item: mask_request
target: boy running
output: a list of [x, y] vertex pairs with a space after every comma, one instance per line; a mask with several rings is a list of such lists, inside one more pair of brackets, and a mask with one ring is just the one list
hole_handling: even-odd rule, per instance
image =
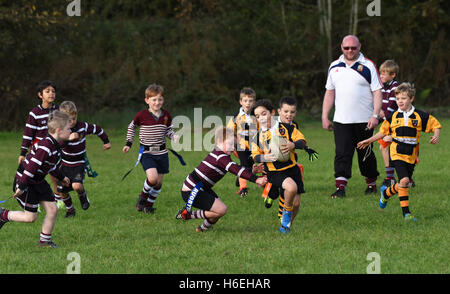
[[[187, 203], [191, 194], [197, 190], [198, 192], [193, 201], [192, 206], [199, 209], [190, 213], [186, 208], [180, 210], [176, 216], [177, 219], [182, 219], [186, 220], [193, 219], [204, 219], [202, 225], [196, 228], [196, 232], [202, 232], [211, 228], [219, 219], [225, 215], [227, 211], [227, 207], [211, 188], [220, 181], [228, 171], [238, 176], [255, 183], [261, 187], [265, 185], [267, 181], [267, 177], [258, 177], [250, 170], [232, 161], [230, 155], [233, 151], [235, 144], [235, 136], [233, 130], [222, 127], [215, 132], [215, 147], [195, 169], [186, 177], [181, 190], [181, 195], [185, 203]], [[253, 172], [260, 172], [255, 166]]]
[[174, 133], [170, 113], [162, 108], [164, 101], [164, 88], [160, 85], [150, 84], [145, 91], [145, 101], [149, 108], [137, 113], [129, 125], [126, 138], [126, 144], [123, 148], [123, 153], [128, 153], [132, 145], [136, 129], [140, 126], [139, 137], [139, 141], [143, 151], [141, 162], [143, 168], [146, 174], [146, 179], [141, 193], [138, 198], [136, 209], [147, 213], [154, 213], [156, 208], [153, 207], [154, 203], [161, 191], [163, 175], [169, 173], [169, 163], [168, 152], [166, 148], [166, 137], [177, 142], [178, 138]]
[[393, 184], [388, 187], [384, 185], [380, 187], [381, 197], [379, 201], [379, 205], [381, 209], [385, 208], [389, 199], [394, 195], [398, 193], [403, 216], [406, 221], [417, 220], [411, 213], [409, 209], [409, 185], [414, 169], [416, 161], [420, 136], [420, 131], [428, 133], [434, 133], [430, 140], [430, 144], [437, 144], [439, 140], [441, 125], [437, 119], [431, 115], [415, 108], [412, 104], [415, 96], [415, 88], [409, 83], [401, 83], [395, 91], [398, 110], [385, 120], [381, 126], [379, 132], [370, 138], [362, 141], [357, 144], [358, 149], [364, 149], [376, 140], [389, 136], [393, 139], [389, 149], [390, 155], [390, 161], [396, 172], [400, 183]]
[[55, 109], [48, 117], [48, 135], [32, 146], [31, 150], [19, 166], [14, 181], [13, 188], [14, 196], [25, 211], [13, 211], [0, 207], [0, 228], [7, 222], [13, 221], [16, 222], [33, 223], [37, 218], [38, 205], [40, 204], [46, 211], [40, 235], [39, 247], [46, 247], [57, 248], [56, 244], [52, 242], [52, 233], [56, 219], [58, 209], [55, 203], [55, 197], [49, 185], [45, 180], [45, 176], [49, 173], [62, 182], [66, 186], [70, 186], [70, 180], [60, 171], [59, 166], [61, 158], [60, 142], [69, 140], [71, 133], [69, 121], [69, 117], [65, 114]]
[[[241, 166], [248, 168], [252, 168], [253, 162], [250, 149], [249, 138], [254, 136], [257, 131], [257, 123], [254, 117], [250, 115], [250, 111], [256, 99], [256, 93], [252, 88], [244, 87], [240, 92], [240, 99], [239, 101], [241, 106], [238, 113], [227, 123], [227, 128], [234, 130], [237, 136], [237, 151]], [[239, 191], [236, 193], [243, 197], [248, 195], [247, 180], [239, 177], [236, 179], [239, 186]]]
[[75, 216], [75, 210], [69, 192], [75, 190], [77, 193], [83, 210], [87, 210], [91, 204], [84, 188], [85, 168], [86, 136], [90, 134], [95, 134], [104, 142], [103, 149], [106, 150], [112, 148], [107, 135], [101, 127], [95, 124], [90, 124], [86, 122], [81, 122], [77, 120], [77, 116], [78, 112], [75, 104], [71, 101], [64, 101], [59, 105], [59, 110], [67, 114], [70, 119], [70, 126], [72, 133], [79, 133], [79, 138], [75, 140], [67, 142], [62, 149], [62, 160], [61, 169], [64, 174], [67, 175], [71, 182], [71, 186], [65, 187], [60, 183], [58, 183], [58, 191], [66, 206], [67, 210], [65, 217]]

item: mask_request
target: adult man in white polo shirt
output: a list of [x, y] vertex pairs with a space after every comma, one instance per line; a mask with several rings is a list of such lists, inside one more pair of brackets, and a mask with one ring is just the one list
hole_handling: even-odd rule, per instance
[[[330, 196], [333, 198], [344, 197], [347, 182], [351, 177], [352, 161], [355, 149], [357, 150], [360, 173], [365, 177], [367, 185], [366, 194], [376, 193], [376, 180], [378, 175], [376, 159], [371, 149], [360, 150], [356, 149], [356, 143], [372, 136], [374, 128], [378, 125], [379, 114], [382, 104], [382, 96], [381, 92], [382, 86], [375, 64], [364, 56], [360, 51], [361, 45], [357, 37], [349, 35], [343, 38], [341, 45], [342, 54], [339, 59], [332, 62], [329, 68], [322, 110], [322, 124], [323, 128], [334, 132], [335, 144], [335, 156], [334, 165], [336, 184], [336, 191]], [[329, 120], [329, 114], [334, 105], [335, 108], [333, 123]]]

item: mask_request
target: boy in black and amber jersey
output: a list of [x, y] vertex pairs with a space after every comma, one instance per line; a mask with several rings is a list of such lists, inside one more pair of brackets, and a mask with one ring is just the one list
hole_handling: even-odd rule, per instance
[[[242, 166], [248, 168], [252, 168], [253, 162], [251, 155], [249, 140], [250, 137], [254, 136], [258, 128], [256, 119], [250, 115], [250, 111], [254, 104], [256, 99], [256, 93], [252, 88], [244, 87], [240, 92], [240, 99], [239, 101], [241, 106], [238, 113], [227, 123], [227, 128], [233, 129], [237, 137], [236, 152]], [[247, 180], [243, 178], [238, 177], [235, 184], [239, 186], [239, 191], [236, 193], [243, 197], [248, 195]]]
[[[301, 172], [296, 162], [296, 155], [294, 149], [302, 149], [307, 148], [305, 138], [301, 132], [293, 126], [281, 124], [273, 119], [275, 112], [270, 100], [258, 100], [253, 107], [251, 112], [257, 119], [261, 130], [251, 139], [251, 149], [254, 162], [263, 162], [265, 171], [269, 180], [275, 188], [284, 190], [285, 206], [283, 210], [280, 230], [281, 234], [290, 232], [290, 226], [298, 211], [300, 204], [300, 194], [305, 192], [301, 176]], [[286, 143], [279, 146], [283, 153], [289, 152], [289, 158], [286, 162], [277, 161], [276, 157], [269, 147], [271, 139], [275, 136], [279, 136], [286, 139]]]
[[392, 143], [389, 150], [390, 156], [390, 161], [395, 169], [399, 179], [399, 183], [389, 186], [380, 186], [381, 196], [379, 203], [380, 208], [384, 209], [390, 197], [398, 193], [403, 215], [406, 220], [411, 220], [416, 221], [415, 217], [411, 215], [409, 208], [409, 183], [413, 173], [418, 151], [418, 146], [420, 138], [420, 131], [428, 133], [434, 133], [430, 140], [430, 144], [437, 144], [439, 140], [441, 125], [437, 119], [431, 115], [414, 108], [413, 104], [415, 93], [415, 88], [409, 83], [402, 83], [395, 91], [398, 108], [394, 113], [383, 122], [378, 133], [370, 138], [358, 143], [358, 149], [364, 149], [375, 141], [386, 136], [392, 136]]

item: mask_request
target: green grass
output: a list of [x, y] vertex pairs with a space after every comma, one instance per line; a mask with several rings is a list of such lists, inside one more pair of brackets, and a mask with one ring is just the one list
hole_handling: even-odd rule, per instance
[[[306, 161], [306, 152], [297, 152], [305, 170], [304, 181], [307, 194], [303, 195], [299, 213], [293, 225], [291, 234], [284, 236], [279, 233], [279, 221], [276, 215], [277, 203], [270, 209], [265, 209], [261, 195], [262, 189], [251, 183], [249, 196], [245, 199], [237, 198], [234, 175], [227, 175], [214, 189], [228, 207], [228, 214], [215, 225], [213, 231], [197, 234], [194, 228], [202, 222], [195, 220], [184, 222], [175, 219], [176, 211], [184, 205], [179, 192], [185, 177], [203, 158], [207, 152], [181, 152], [188, 166], [181, 166], [175, 157], [170, 155], [171, 172], [165, 176], [162, 192], [154, 206], [158, 208], [153, 216], [135, 211], [135, 203], [144, 181], [144, 173], [140, 165], [121, 183], [120, 178], [135, 163], [137, 148], [125, 156], [121, 151], [125, 137], [125, 130], [108, 131], [113, 149], [103, 152], [101, 141], [94, 136], [88, 137], [88, 154], [92, 165], [99, 175], [96, 179], [87, 178], [85, 184], [91, 203], [89, 210], [83, 211], [75, 194], [72, 194], [77, 212], [76, 218], [65, 219], [63, 210], [58, 216], [52, 239], [61, 247], [56, 250], [37, 248], [43, 218], [41, 214], [33, 224], [7, 223], [0, 231], [0, 273], [49, 273], [64, 274], [70, 262], [66, 256], [71, 252], [77, 252], [81, 258], [81, 273], [90, 274], [123, 273], [129, 274], [154, 273], [181, 274], [214, 273], [260, 274], [269, 273], [349, 273], [364, 274], [370, 262], [366, 258], [370, 252], [379, 252], [381, 273], [449, 273], [449, 190], [449, 153], [450, 133], [447, 120], [441, 120], [443, 127], [440, 143], [434, 146], [428, 143], [429, 134], [423, 134], [420, 154], [421, 162], [417, 167], [414, 176], [417, 186], [410, 191], [410, 203], [412, 211], [418, 218], [418, 223], [406, 223], [402, 220], [400, 205], [396, 197], [390, 201], [384, 212], [378, 212], [377, 205], [379, 195], [364, 196], [365, 184], [354, 159], [352, 178], [349, 182], [346, 199], [331, 200], [329, 196], [334, 189], [333, 166], [334, 146], [332, 133], [322, 130], [318, 122], [303, 124], [301, 130], [308, 140], [310, 146], [320, 153], [320, 159], [312, 163]], [[10, 197], [22, 133], [0, 133], [0, 192], [0, 200]], [[1, 205], [11, 209], [20, 209], [15, 201], [10, 200]], [[380, 152], [376, 150], [380, 174], [384, 175]]]

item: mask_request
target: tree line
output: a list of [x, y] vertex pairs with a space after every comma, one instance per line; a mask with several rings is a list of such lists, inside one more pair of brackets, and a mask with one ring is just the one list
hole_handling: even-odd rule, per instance
[[[395, 59], [400, 66], [399, 81], [409, 81], [415, 84], [417, 89], [416, 103], [428, 107], [436, 107], [449, 105], [448, 10], [445, 0], [416, 1], [322, 0], [227, 0], [183, 0], [125, 1], [121, 0], [97, 1], [78, 0], [81, 16], [68, 16], [67, 7], [73, 1], [57, 0], [25, 0], [9, 1], [1, 0], [0, 5], [0, 56], [0, 96], [6, 107], [0, 108], [0, 125], [2, 130], [21, 129], [28, 111], [38, 103], [35, 87], [41, 80], [50, 79], [57, 83], [57, 101], [73, 100], [84, 113], [132, 108], [142, 108], [144, 91], [147, 85], [154, 82], [163, 85], [166, 90], [166, 108], [181, 111], [187, 107], [203, 107], [215, 109], [232, 114], [236, 111], [239, 92], [242, 87], [249, 86], [256, 90], [257, 98], [268, 98], [275, 102], [289, 94], [297, 99], [300, 108], [314, 114], [320, 113], [329, 62], [340, 56], [340, 42], [346, 34], [357, 34], [362, 44], [362, 52], [379, 66], [385, 59]], [[369, 4], [380, 5], [380, 16], [369, 16], [366, 9]]]

